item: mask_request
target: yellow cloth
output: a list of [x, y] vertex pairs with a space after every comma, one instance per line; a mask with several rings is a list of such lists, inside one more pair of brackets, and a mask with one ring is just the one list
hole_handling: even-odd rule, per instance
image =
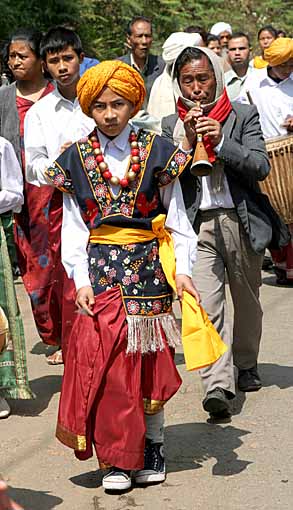
[[146, 93], [144, 81], [140, 74], [132, 67], [120, 61], [104, 61], [87, 70], [80, 79], [77, 85], [77, 95], [82, 111], [89, 116], [90, 112], [90, 107], [95, 98], [100, 94], [104, 87], [109, 87], [112, 91], [133, 103], [135, 107], [133, 116], [139, 111], [143, 103]]
[[265, 59], [272, 67], [280, 65], [284, 63], [293, 58], [293, 38], [284, 38], [280, 37], [273, 41], [269, 48], [265, 49], [264, 54]]
[[264, 68], [268, 66], [268, 62], [265, 60], [264, 60], [262, 56], [256, 56], [253, 60], [253, 64], [254, 68], [259, 69], [260, 69]]
[[[198, 304], [193, 296], [184, 291], [182, 302], [182, 341], [186, 365], [187, 370], [193, 370], [205, 367], [217, 361], [227, 348], [202, 307]], [[152, 231], [140, 229], [121, 228], [104, 225], [91, 231], [90, 236], [90, 242], [102, 244], [114, 244], [121, 245], [146, 242], [158, 237], [159, 245], [159, 254], [161, 263], [168, 282], [172, 288], [176, 293], [175, 275], [176, 263], [173, 242], [171, 234], [164, 228], [165, 220], [165, 215], [158, 215], [152, 222]]]

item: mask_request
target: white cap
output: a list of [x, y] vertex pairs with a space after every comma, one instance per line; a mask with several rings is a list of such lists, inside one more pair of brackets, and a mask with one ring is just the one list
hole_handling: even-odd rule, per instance
[[174, 32], [165, 41], [162, 47], [163, 50], [162, 57], [166, 64], [173, 64], [173, 63], [184, 48], [189, 47], [202, 46], [203, 42], [202, 38], [199, 33]]
[[231, 36], [232, 34], [232, 29], [230, 24], [223, 22], [218, 22], [211, 27], [210, 32], [213, 35], [218, 36], [223, 32], [228, 32]]

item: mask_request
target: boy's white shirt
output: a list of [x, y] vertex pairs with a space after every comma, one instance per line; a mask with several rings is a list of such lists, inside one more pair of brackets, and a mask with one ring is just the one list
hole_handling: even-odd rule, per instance
[[92, 131], [95, 125], [94, 121], [83, 113], [76, 97], [73, 103], [62, 96], [56, 87], [53, 91], [46, 96], [35, 103], [26, 114], [24, 126], [24, 138], [26, 169], [26, 181], [37, 186], [48, 184], [45, 174], [46, 169], [60, 154], [60, 150], [62, 145], [67, 142], [75, 142]]
[[[89, 236], [89, 231], [81, 216], [79, 207], [75, 198], [71, 195], [63, 194], [62, 254], [62, 262], [69, 277], [74, 279], [76, 289], [86, 286], [91, 286], [89, 278], [87, 249]], [[192, 275], [192, 268], [196, 258], [197, 244], [197, 237], [187, 217], [180, 184], [178, 178], [169, 185], [159, 189], [161, 201], [168, 212], [166, 220], [166, 228], [171, 232], [174, 244], [176, 263], [176, 274]], [[129, 159], [130, 152], [129, 137], [130, 129], [129, 124], [118, 137], [111, 141], [99, 131], [99, 138], [103, 155], [113, 175], [122, 178], [125, 174]], [[111, 186], [114, 194], [118, 192], [119, 187]]]
[[24, 200], [23, 195], [23, 179], [22, 172], [13, 147], [9, 141], [2, 137], [0, 137], [0, 214], [10, 211], [17, 213], [19, 213]]

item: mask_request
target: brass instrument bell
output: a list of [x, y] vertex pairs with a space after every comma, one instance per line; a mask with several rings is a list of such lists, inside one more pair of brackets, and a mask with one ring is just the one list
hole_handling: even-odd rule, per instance
[[[203, 138], [202, 134], [197, 134], [197, 141], [195, 150], [190, 170], [191, 174], [195, 176], [205, 176], [210, 174], [213, 167], [209, 160], [207, 152], [203, 142]], [[197, 106], [200, 106], [200, 103], [198, 101]]]

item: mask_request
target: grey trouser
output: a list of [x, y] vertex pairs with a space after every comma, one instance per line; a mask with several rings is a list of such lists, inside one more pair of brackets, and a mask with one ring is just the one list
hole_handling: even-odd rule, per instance
[[[198, 242], [198, 254], [193, 273], [195, 283], [201, 296], [202, 304], [215, 327], [228, 347], [228, 351], [214, 364], [200, 371], [205, 393], [213, 390], [218, 386], [234, 394], [235, 390], [233, 363], [240, 369], [252, 368], [256, 363], [258, 355], [262, 329], [262, 311], [259, 299], [259, 290], [261, 283], [261, 272], [263, 255], [258, 255], [253, 252], [248, 239], [234, 209], [217, 209], [200, 212], [201, 221]], [[225, 270], [226, 270], [234, 308], [234, 317], [233, 336], [227, 315], [227, 306], [225, 288]]]

